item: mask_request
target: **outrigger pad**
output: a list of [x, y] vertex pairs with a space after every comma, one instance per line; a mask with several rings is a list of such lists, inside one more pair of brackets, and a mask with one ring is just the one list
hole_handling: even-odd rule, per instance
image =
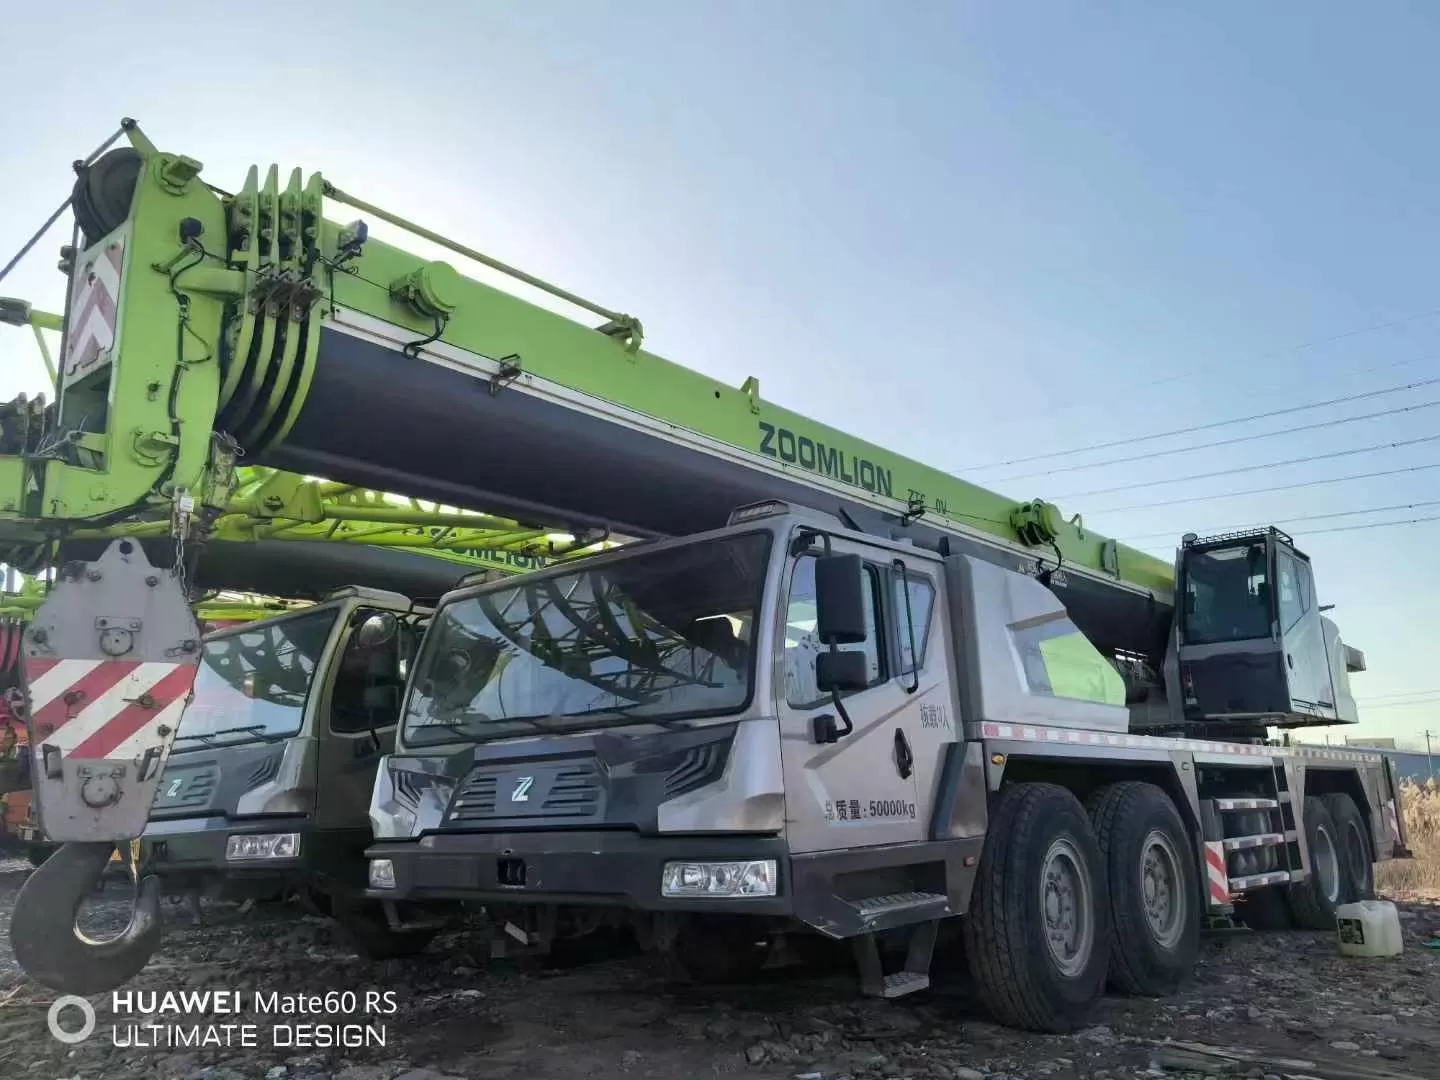
[[25, 632], [23, 671], [34, 798], [41, 829], [50, 841], [125, 841], [142, 835], [168, 752], [192, 689], [201, 655], [201, 631], [181, 581], [171, 571], [152, 567], [138, 542], [118, 539], [94, 563], [73, 562], [63, 565], [48, 597]]

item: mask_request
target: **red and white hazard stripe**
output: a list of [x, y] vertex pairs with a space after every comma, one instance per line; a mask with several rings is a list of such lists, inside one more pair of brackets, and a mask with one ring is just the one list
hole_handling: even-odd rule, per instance
[[87, 374], [98, 363], [103, 352], [113, 348], [124, 254], [124, 240], [118, 237], [81, 257], [85, 260], [77, 267], [67, 328], [66, 354], [63, 367], [63, 375], [66, 382]]
[[1209, 902], [1211, 907], [1224, 907], [1232, 903], [1223, 841], [1207, 841], [1204, 845], [1208, 884]]
[[68, 757], [87, 759], [132, 759], [164, 741], [158, 730], [162, 724], [176, 730], [198, 671], [196, 663], [146, 662], [130, 660], [26, 659], [25, 663], [33, 741], [58, 747]]

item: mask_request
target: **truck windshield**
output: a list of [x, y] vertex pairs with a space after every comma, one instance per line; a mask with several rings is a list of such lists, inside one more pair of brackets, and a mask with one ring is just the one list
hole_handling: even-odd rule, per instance
[[1238, 547], [1187, 553], [1184, 564], [1185, 584], [1184, 636], [1187, 643], [1200, 644], [1269, 638], [1271, 634], [1271, 593], [1265, 544], [1250, 544]]
[[329, 608], [256, 624], [207, 639], [194, 685], [194, 697], [183, 716], [176, 742], [176, 750], [190, 750], [225, 742], [289, 736], [298, 733], [314, 676], [334, 625], [338, 609]]
[[562, 574], [519, 578], [514, 585], [452, 602], [437, 612], [422, 648], [405, 711], [404, 740], [411, 746], [461, 739], [480, 741], [545, 731], [577, 731], [645, 721], [666, 721], [735, 712], [749, 704], [755, 659], [754, 626], [763, 588], [771, 540], [769, 532], [755, 532], [637, 554]]

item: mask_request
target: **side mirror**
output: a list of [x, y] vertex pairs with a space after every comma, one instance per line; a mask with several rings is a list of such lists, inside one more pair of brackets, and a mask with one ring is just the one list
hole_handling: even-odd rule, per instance
[[863, 652], [846, 652], [821, 653], [816, 656], [816, 687], [823, 693], [841, 693], [863, 690], [869, 686], [868, 660]]
[[399, 627], [399, 619], [394, 613], [386, 611], [370, 614], [356, 631], [357, 642], [363, 646], [374, 647], [387, 643], [396, 637]]
[[857, 554], [825, 555], [816, 559], [815, 570], [816, 634], [822, 645], [863, 643], [868, 636], [866, 624], [865, 583], [861, 559]]

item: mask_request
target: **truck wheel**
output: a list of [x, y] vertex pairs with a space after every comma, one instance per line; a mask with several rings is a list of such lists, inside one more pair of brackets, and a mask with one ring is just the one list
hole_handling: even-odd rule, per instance
[[1369, 830], [1352, 797], [1347, 794], [1337, 793], [1322, 797], [1336, 827], [1344, 898], [1346, 902], [1374, 899], [1374, 868]]
[[1310, 872], [1306, 880], [1289, 887], [1290, 906], [1296, 925], [1304, 929], [1333, 930], [1336, 924], [1335, 908], [1344, 901], [1344, 884], [1341, 858], [1340, 834], [1324, 801], [1320, 797], [1306, 796], [1303, 802], [1304, 826], [1309, 856]]
[[669, 957], [676, 974], [696, 983], [717, 984], [748, 982], [757, 979], [770, 958], [771, 944], [764, 928], [746, 916], [727, 918], [722, 916], [705, 919], [689, 919], [682, 924], [670, 948]]
[[1195, 847], [1173, 802], [1163, 790], [1150, 783], [1130, 781], [1104, 786], [1086, 802], [1108, 873], [1110, 938], [1109, 983], [1117, 992], [1161, 997], [1172, 993], [1193, 972], [1199, 950], [1200, 922]]
[[1109, 954], [1108, 904], [1109, 895], [1105, 865], [1090, 820], [1072, 792], [1050, 783], [1024, 783], [1005, 788], [991, 814], [968, 915], [963, 919], [962, 936], [970, 970], [992, 1015], [1007, 1026], [1049, 1033], [1067, 1033], [1084, 1024], [1103, 991]]
[[390, 926], [379, 903], [348, 902], [336, 897], [332, 899], [332, 910], [344, 937], [358, 955], [372, 961], [406, 958], [422, 952], [438, 933], [437, 929], [422, 929], [397, 931]]

